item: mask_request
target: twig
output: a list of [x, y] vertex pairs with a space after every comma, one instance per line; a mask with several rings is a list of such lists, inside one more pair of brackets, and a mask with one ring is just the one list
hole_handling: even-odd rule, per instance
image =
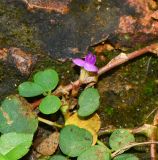
[[63, 126], [55, 122], [50, 121], [40, 117], [38, 117], [38, 119], [39, 121], [47, 124], [51, 126], [54, 126], [59, 128], [63, 128]]
[[149, 117], [156, 111], [158, 110], [158, 107], [157, 107], [153, 109], [146, 117], [144, 121], [145, 123]]
[[104, 129], [99, 130], [98, 135], [99, 136], [106, 135], [110, 134], [116, 130], [116, 128], [112, 128], [114, 129], [106, 129], [102, 130]]
[[[113, 153], [111, 157], [114, 158], [116, 156], [121, 154], [130, 148], [141, 145], [155, 144], [158, 144], [158, 141], [152, 141], [150, 142], [144, 142], [136, 143], [132, 143], [126, 146], [125, 146], [118, 150]], [[152, 158], [154, 157], [150, 157]], [[153, 160], [154, 159], [152, 159], [152, 160]]]
[[[147, 137], [151, 137], [151, 133], [154, 132], [152, 131], [157, 129], [157, 127], [156, 126], [148, 124], [145, 124], [137, 128], [132, 128], [134, 129], [130, 128], [126, 128], [126, 131], [127, 129], [130, 133], [135, 134], [141, 134]], [[98, 132], [98, 136], [107, 135], [112, 133], [116, 130], [118, 129], [116, 128], [109, 128], [107, 129], [102, 129]], [[150, 133], [149, 131], [150, 129]]]
[[[157, 149], [156, 144], [151, 144], [150, 148], [150, 152], [152, 159], [153, 160], [157, 160], [157, 152], [156, 149], [157, 151], [156, 147]], [[151, 141], [156, 141], [157, 139], [157, 129], [155, 130], [154, 131], [151, 136]], [[153, 125], [156, 126], [158, 125], [158, 110], [154, 117]]]
[[120, 65], [128, 61], [144, 54], [148, 52], [150, 52], [155, 51], [158, 47], [158, 43], [154, 43], [156, 44], [153, 44], [138, 50], [133, 52], [129, 54], [124, 54], [122, 58], [120, 57], [121, 58], [117, 59], [118, 56], [113, 59], [115, 60], [110, 61], [108, 64], [103, 67], [99, 69], [98, 74], [100, 75], [114, 68], [115, 67]]
[[149, 71], [150, 65], [150, 64], [152, 57], [149, 57], [148, 61], [147, 61], [146, 74], [147, 76]]

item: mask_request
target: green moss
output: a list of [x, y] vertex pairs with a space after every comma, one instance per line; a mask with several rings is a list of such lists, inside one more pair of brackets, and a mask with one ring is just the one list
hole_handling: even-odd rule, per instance
[[124, 37], [124, 39], [128, 41], [132, 39], [131, 38], [129, 34], [125, 34]]
[[40, 51], [40, 42], [37, 38], [38, 32], [38, 27], [37, 29], [35, 25], [32, 25], [31, 20], [27, 14], [28, 14], [27, 10], [22, 7], [24, 6], [18, 7], [14, 4], [10, 3], [8, 3], [2, 0], [0, 3], [0, 39], [1, 47], [16, 47], [23, 48], [26, 50], [28, 50], [34, 53], [38, 51]]
[[148, 96], [152, 96], [153, 95], [156, 88], [156, 83], [152, 80], [148, 80], [144, 86], [144, 94]]
[[105, 106], [105, 110], [104, 110], [106, 114], [107, 112], [107, 115], [112, 116], [114, 112], [114, 108], [113, 108], [110, 106]]

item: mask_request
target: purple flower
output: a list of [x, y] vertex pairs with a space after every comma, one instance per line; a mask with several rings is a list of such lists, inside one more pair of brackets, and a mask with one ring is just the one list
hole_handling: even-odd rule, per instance
[[98, 70], [99, 69], [95, 66], [96, 60], [96, 56], [94, 55], [90, 52], [86, 55], [85, 60], [79, 59], [81, 58], [76, 58], [72, 60], [74, 64], [78, 65], [78, 66], [82, 67], [86, 70], [92, 72], [97, 72]]

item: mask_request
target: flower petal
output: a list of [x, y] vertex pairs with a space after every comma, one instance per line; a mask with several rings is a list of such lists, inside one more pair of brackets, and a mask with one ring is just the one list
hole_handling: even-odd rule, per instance
[[83, 67], [85, 63], [85, 61], [79, 58], [74, 58], [76, 59], [72, 59], [73, 63], [77, 65], [78, 66]]
[[96, 62], [96, 56], [94, 55], [90, 52], [88, 52], [87, 56], [85, 58], [85, 62], [89, 63], [94, 65]]
[[98, 70], [98, 68], [94, 65], [89, 63], [85, 63], [84, 65], [84, 69], [91, 72], [97, 72]]

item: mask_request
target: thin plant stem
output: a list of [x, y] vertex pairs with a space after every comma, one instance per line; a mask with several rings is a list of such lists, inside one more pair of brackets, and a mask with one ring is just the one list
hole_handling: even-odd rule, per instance
[[[112, 128], [114, 129], [104, 129], [106, 130], [101, 129], [98, 133], [98, 136], [108, 135], [114, 132], [117, 128]], [[125, 129], [127, 130], [131, 133], [133, 133], [133, 129], [127, 128]]]
[[[112, 156], [112, 158], [116, 157], [116, 156], [121, 154], [130, 148], [137, 146], [143, 145], [154, 144], [158, 144], [158, 141], [153, 141], [151, 142], [150, 141], [146, 142], [134, 143], [132, 143], [121, 148], [113, 153], [112, 154], [111, 158]], [[151, 156], [151, 158], [152, 158], [152, 157]]]
[[[156, 144], [152, 143], [150, 147], [150, 155], [151, 153], [152, 160], [157, 160], [157, 149]], [[152, 142], [153, 141], [156, 141], [157, 139], [157, 130], [154, 130], [150, 138]], [[158, 124], [158, 111], [157, 111], [154, 117], [153, 124], [156, 128]]]
[[55, 122], [50, 121], [40, 117], [38, 117], [38, 119], [39, 121], [49, 125], [52, 126], [58, 127], [59, 128], [63, 128], [63, 125], [61, 125]]
[[98, 140], [97, 139], [97, 144], [105, 147], [105, 145], [102, 141]]
[[146, 117], [144, 123], [146, 123], [146, 122], [152, 114], [158, 110], [158, 107], [154, 108]]

